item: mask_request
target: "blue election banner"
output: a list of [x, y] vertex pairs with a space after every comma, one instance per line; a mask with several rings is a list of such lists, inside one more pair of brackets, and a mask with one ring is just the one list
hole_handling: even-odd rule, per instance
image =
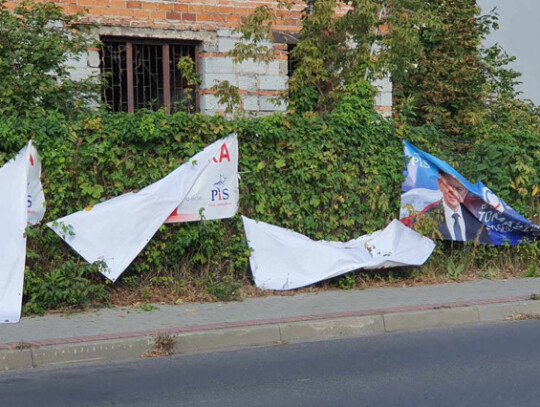
[[404, 156], [406, 168], [405, 173], [406, 178], [402, 185], [400, 221], [411, 227], [420, 217], [429, 216], [436, 221], [440, 235], [444, 240], [463, 241], [475, 240], [481, 243], [500, 245], [505, 244], [516, 245], [523, 241], [540, 240], [540, 226], [531, 222], [518, 213], [481, 182], [471, 183], [445, 162], [427, 153], [404, 141]]

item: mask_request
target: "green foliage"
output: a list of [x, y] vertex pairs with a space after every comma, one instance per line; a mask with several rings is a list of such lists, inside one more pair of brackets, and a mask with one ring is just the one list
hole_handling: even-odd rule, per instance
[[227, 114], [240, 114], [244, 112], [242, 99], [240, 95], [238, 87], [230, 84], [229, 82], [225, 80], [218, 83], [212, 86], [211, 90], [215, 92], [215, 95], [218, 99], [218, 103], [225, 106], [224, 112]]
[[8, 9], [6, 0], [0, 0], [0, 79], [0, 116], [28, 116], [54, 111], [60, 111], [67, 115], [74, 115], [83, 110], [92, 102], [95, 104], [98, 87], [96, 79], [76, 81], [71, 78], [67, 60], [80, 58], [89, 46], [95, 45], [88, 35], [89, 25], [81, 24], [79, 14], [67, 16], [61, 7], [51, 2], [19, 1], [13, 10]]
[[[209, 117], [196, 114], [138, 111], [133, 114], [96, 112], [78, 120], [70, 120], [58, 113], [32, 119], [0, 117], [0, 166], [32, 137], [40, 153], [44, 170], [42, 180], [47, 202], [45, 223], [129, 191], [138, 190], [166, 175], [208, 144], [235, 131], [239, 134], [241, 185], [240, 214], [291, 229], [317, 239], [345, 241], [382, 228], [399, 213], [400, 191], [403, 167], [401, 138], [404, 137], [438, 155], [445, 147], [444, 136], [431, 127], [402, 126], [397, 133], [392, 123], [381, 118], [367, 100], [373, 89], [363, 81], [349, 86], [341, 102], [324, 118], [312, 113], [267, 116], [262, 118], [227, 121], [221, 116]], [[241, 297], [240, 284], [251, 279], [248, 265], [249, 249], [246, 243], [240, 216], [225, 220], [164, 225], [116, 283], [138, 292], [145, 303], [153, 300], [156, 292], [169, 292], [175, 302], [195, 288], [223, 301]], [[89, 266], [45, 225], [28, 228], [27, 277], [25, 287], [25, 312], [42, 312], [47, 309], [107, 301], [108, 286], [97, 270], [98, 265]], [[473, 270], [525, 270], [540, 257], [538, 242], [514, 248], [467, 245], [463, 248], [439, 249], [420, 273], [432, 271], [456, 279]], [[538, 149], [532, 128], [526, 126], [511, 133], [504, 131], [488, 133], [494, 149], [474, 146], [464, 157], [441, 156], [472, 175], [476, 169], [467, 162], [469, 158], [484, 162], [483, 155], [510, 146], [508, 154], [537, 169]], [[506, 167], [493, 165], [480, 171], [488, 175], [491, 187], [498, 192], [507, 191], [508, 202], [530, 217], [537, 210], [507, 185]], [[344, 277], [337, 285], [347, 289], [354, 286], [354, 276]], [[450, 255], [454, 264], [468, 264], [464, 271], [447, 265]], [[401, 277], [385, 272], [383, 279], [394, 282]], [[526, 188], [538, 182], [531, 174]], [[501, 156], [489, 156], [496, 162], [501, 162]]]
[[[96, 112], [78, 120], [71, 120], [58, 113], [32, 119], [0, 117], [0, 165], [10, 158], [32, 137], [40, 153], [44, 170], [42, 180], [47, 203], [46, 216], [42, 225], [28, 230], [28, 273], [25, 310], [35, 312], [55, 306], [83, 304], [89, 301], [106, 299], [94, 289], [104, 281], [95, 271], [97, 266], [88, 266], [43, 223], [50, 221], [127, 192], [138, 190], [163, 177], [208, 144], [235, 131], [240, 135], [240, 169], [242, 173], [241, 214], [293, 229], [317, 238], [346, 240], [380, 228], [397, 213], [401, 176], [401, 145], [391, 125], [365, 104], [364, 94], [372, 89], [361, 84], [350, 91], [343, 103], [325, 120], [313, 115], [275, 115], [262, 118], [227, 121], [222, 117], [208, 117], [196, 114], [138, 111], [133, 114]], [[117, 284], [125, 284], [132, 288], [148, 283], [145, 303], [153, 296], [153, 289], [169, 289], [177, 295], [185, 289], [180, 282], [187, 274], [216, 298], [238, 296], [237, 282], [250, 280], [248, 265], [249, 250], [245, 241], [241, 220], [239, 216], [228, 220], [166, 225], [160, 229]], [[91, 290], [83, 295], [79, 285]], [[68, 283], [73, 278], [75, 285]]]
[[456, 264], [452, 261], [450, 261], [447, 265], [447, 274], [448, 278], [455, 281], [459, 280], [460, 277], [465, 269], [466, 265], [467, 264], [460, 263], [462, 264]]
[[155, 306], [156, 305], [146, 303], [142, 303], [139, 308], [141, 311], [146, 312], [150, 312], [154, 311], [159, 310], [159, 307]]
[[193, 103], [196, 87], [202, 82], [196, 72], [195, 63], [191, 57], [187, 56], [182, 56], [177, 63], [177, 67], [181, 72], [187, 86], [184, 88], [182, 97], [180, 101], [175, 102], [177, 106], [173, 106], [174, 111], [180, 110], [179, 107], [185, 111], [186, 109], [190, 112], [194, 111], [195, 104]]
[[[433, 125], [457, 141], [471, 143], [475, 140], [474, 128], [483, 123], [491, 112], [492, 102], [500, 98], [513, 99], [516, 93], [514, 89], [519, 74], [507, 67], [512, 60], [496, 45], [484, 50], [482, 41], [490, 31], [497, 28], [497, 14], [492, 12], [483, 16], [475, 0], [356, 0], [345, 3], [335, 0], [318, 0], [305, 3], [298, 39], [289, 40], [296, 45], [289, 56], [296, 64], [284, 95], [289, 111], [329, 113], [340, 104], [351, 86], [360, 82], [390, 76], [393, 83], [394, 110], [397, 117], [415, 126]], [[230, 54], [238, 63], [248, 59], [268, 62], [276, 58], [271, 34], [281, 8], [290, 8], [293, 2], [285, 1], [272, 7], [265, 5], [257, 8], [237, 31], [242, 36]], [[235, 89], [225, 86], [219, 89], [223, 96]], [[364, 94], [367, 103], [374, 104], [373, 93]]]
[[344, 290], [350, 290], [356, 287], [356, 278], [353, 276], [355, 275], [347, 274], [338, 279], [337, 282], [338, 287]]
[[[394, 16], [393, 27], [387, 40], [389, 47], [398, 47], [409, 40], [416, 44], [408, 49], [415, 51], [406, 58], [390, 58], [395, 101], [399, 102], [405, 100], [414, 105], [415, 115], [412, 122], [418, 124], [432, 123], [450, 136], [460, 135], [462, 140], [470, 142], [465, 136], [470, 136], [469, 130], [482, 123], [489, 111], [491, 101], [499, 97], [514, 97], [515, 93], [513, 87], [519, 74], [506, 67], [513, 58], [508, 57], [496, 44], [488, 49], [482, 49], [482, 41], [492, 29], [497, 29], [497, 15], [493, 13], [482, 16], [475, 0], [440, 0], [410, 1], [393, 1], [399, 10]], [[399, 57], [404, 55], [398, 52]]]
[[220, 281], [216, 281], [210, 278], [206, 283], [206, 289], [209, 294], [213, 296], [219, 300], [225, 301], [238, 300], [239, 289], [241, 285], [230, 276], [223, 276]]
[[475, 142], [470, 148], [463, 163], [463, 171], [473, 180], [481, 180], [504, 200], [520, 213], [529, 214], [533, 221], [540, 222], [540, 115], [537, 107], [527, 103], [509, 99], [502, 99], [492, 105], [490, 115], [484, 125], [475, 129]]
[[[376, 27], [383, 23], [380, 17], [384, 2], [380, 0], [356, 0], [348, 3], [347, 8], [335, 0], [320, 0], [306, 3], [302, 15], [302, 25], [297, 43], [290, 57], [296, 61], [295, 70], [289, 81], [286, 99], [290, 110], [300, 112], [314, 111], [327, 113], [339, 104], [349, 85], [367, 80], [368, 73], [375, 75], [381, 72], [376, 61], [372, 56], [372, 49], [381, 36]], [[280, 9], [291, 8], [293, 1], [280, 1], [274, 8], [264, 5], [256, 8], [253, 14], [247, 17], [242, 26], [236, 30], [242, 36], [233, 49], [229, 53], [237, 63], [248, 59], [268, 62], [275, 59], [275, 52], [272, 42], [272, 29], [278, 18], [277, 14]], [[372, 105], [375, 100], [371, 97], [369, 100]]]
[[44, 311], [50, 309], [57, 309], [63, 307], [74, 307], [81, 308], [93, 302], [102, 302], [107, 300], [108, 294], [103, 284], [96, 278], [92, 278], [92, 276], [97, 277], [97, 266], [83, 264], [72, 260], [68, 260], [59, 266], [43, 274], [38, 272], [33, 268], [26, 268], [24, 294], [26, 301], [23, 308], [23, 312], [43, 314]]
[[[300, 232], [312, 238], [345, 241], [381, 228], [398, 215], [403, 166], [401, 140], [405, 139], [449, 162], [471, 180], [481, 179], [520, 213], [540, 222], [540, 145], [538, 109], [513, 99], [514, 74], [503, 67], [508, 58], [495, 48], [479, 53], [479, 40], [496, 21], [491, 17], [475, 19], [477, 8], [468, 0], [393, 0], [386, 11], [381, 0], [354, 0], [343, 13], [333, 14], [338, 1], [324, 0], [306, 3], [300, 40], [292, 56], [300, 62], [289, 84], [289, 114], [252, 119], [241, 116], [233, 121], [179, 112], [171, 115], [139, 109], [135, 114], [96, 112], [74, 116], [87, 103], [77, 95], [86, 85], [69, 82], [64, 62], [87, 45], [84, 29], [50, 3], [30, 7], [24, 2], [15, 13], [7, 12], [4, 1], [0, 0], [1, 20], [9, 30], [0, 41], [0, 68], [7, 73], [0, 81], [0, 166], [33, 138], [42, 158], [47, 211], [44, 223], [130, 191], [136, 191], [160, 179], [210, 143], [235, 131], [239, 134], [241, 183], [240, 214]], [[219, 301], [240, 298], [240, 282], [249, 281], [248, 249], [239, 215], [229, 220], [163, 225], [117, 283], [138, 292], [146, 304], [159, 292], [169, 291], [177, 302], [190, 290], [188, 283]], [[108, 289], [95, 265], [89, 266], [44, 225], [29, 229], [24, 312], [41, 313], [47, 309], [107, 301]], [[391, 283], [399, 281], [400, 273], [414, 279], [427, 272], [458, 280], [474, 269], [493, 277], [509, 269], [524, 270], [539, 260], [540, 252], [537, 242], [514, 248], [468, 245], [456, 247], [440, 244], [424, 269], [407, 269], [397, 272], [380, 271], [380, 278]], [[233, 52], [238, 61], [250, 58], [265, 62], [274, 57], [270, 37], [274, 10], [263, 6], [240, 28], [245, 40]], [[395, 123], [382, 119], [373, 108], [375, 91], [369, 81], [390, 69], [400, 98]], [[239, 89], [224, 81], [213, 88], [229, 113], [242, 113]], [[178, 65], [192, 88], [198, 84], [192, 60], [183, 57]], [[348, 289], [371, 278], [365, 273], [362, 278], [348, 275], [337, 280], [337, 286]], [[432, 223], [414, 225], [425, 234], [435, 229]], [[392, 23], [390, 33], [383, 37], [377, 26]], [[370, 56], [375, 44], [382, 45], [377, 59]], [[12, 70], [13, 61], [21, 61], [21, 69]], [[29, 24], [28, 32], [21, 32], [21, 23]], [[46, 30], [50, 21], [63, 21]], [[462, 7], [453, 18], [451, 8]], [[446, 137], [460, 130], [460, 137]], [[35, 55], [27, 51], [35, 46]], [[15, 48], [20, 55], [10, 54]]]
[[539, 275], [537, 271], [536, 265], [532, 264], [528, 269], [523, 275], [525, 277], [534, 278], [539, 277]]

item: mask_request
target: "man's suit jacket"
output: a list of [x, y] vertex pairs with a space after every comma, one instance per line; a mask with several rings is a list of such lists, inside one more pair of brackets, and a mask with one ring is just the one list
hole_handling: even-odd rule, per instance
[[[485, 226], [463, 205], [461, 205], [461, 210], [465, 226], [465, 240], [469, 241], [473, 241], [477, 239], [481, 243], [491, 243], [488, 236]], [[438, 229], [446, 240], [453, 240], [450, 233], [449, 228], [445, 220], [443, 203], [442, 200], [430, 205], [423, 210], [419, 216], [422, 216], [426, 214], [436, 215], [438, 219], [443, 219], [438, 224]]]

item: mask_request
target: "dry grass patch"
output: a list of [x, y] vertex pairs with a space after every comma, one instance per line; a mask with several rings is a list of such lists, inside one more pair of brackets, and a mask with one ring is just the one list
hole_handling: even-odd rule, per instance
[[522, 320], [540, 320], [540, 315], [536, 314], [527, 314], [519, 313], [505, 318], [505, 320], [517, 321]]
[[168, 333], [164, 333], [160, 332], [154, 337], [154, 349], [151, 350], [143, 354], [143, 357], [151, 358], [156, 357], [165, 357], [174, 354], [173, 350], [174, 344], [174, 337]]

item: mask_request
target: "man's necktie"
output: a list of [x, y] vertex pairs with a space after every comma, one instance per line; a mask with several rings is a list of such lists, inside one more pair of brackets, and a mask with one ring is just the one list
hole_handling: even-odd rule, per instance
[[455, 213], [451, 215], [454, 220], [454, 223], [453, 227], [455, 240], [459, 241], [463, 241], [464, 240], [462, 234], [461, 229], [459, 224], [459, 220], [460, 216], [458, 213]]

